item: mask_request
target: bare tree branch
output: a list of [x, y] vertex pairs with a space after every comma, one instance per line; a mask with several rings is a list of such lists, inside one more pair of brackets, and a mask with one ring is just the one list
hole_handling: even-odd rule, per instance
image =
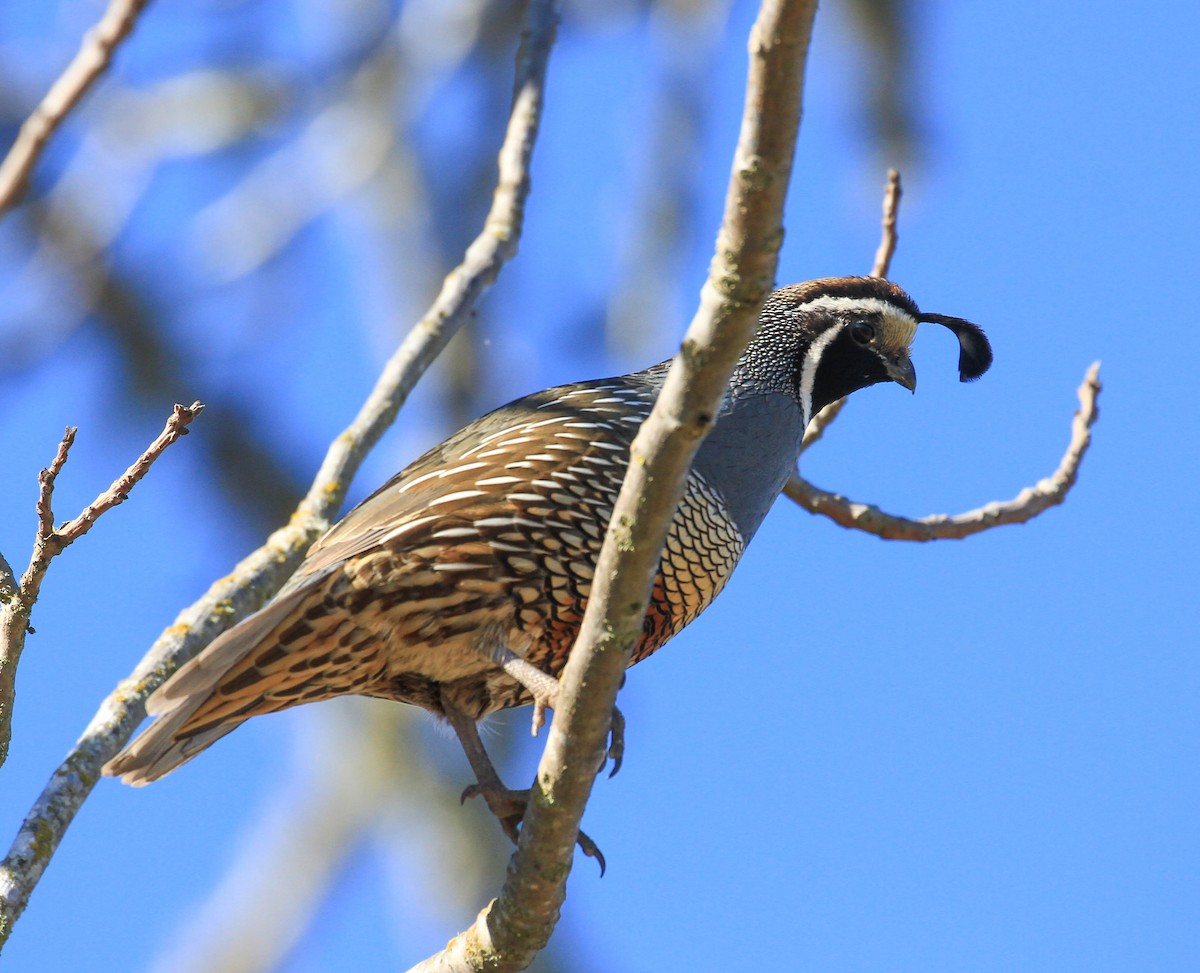
[[[68, 427], [49, 466], [39, 474], [39, 494], [36, 504], [38, 528], [31, 560], [19, 583], [0, 609], [0, 766], [6, 761], [11, 740], [11, 727], [16, 671], [29, 628], [29, 619], [51, 560], [73, 542], [84, 535], [103, 513], [127, 499], [128, 493], [166, 448], [187, 432], [187, 427], [205, 408], [199, 401], [188, 408], [177, 404], [163, 431], [131, 467], [77, 517], [55, 530], [52, 508], [52, 499], [55, 481], [65, 464], [77, 431], [76, 427]], [[3, 566], [7, 577], [0, 579], [0, 587], [15, 584], [6, 561]]]
[[100, 767], [117, 752], [145, 716], [145, 700], [166, 678], [222, 631], [263, 604], [292, 573], [313, 541], [325, 531], [341, 506], [354, 473], [395, 416], [419, 377], [466, 319], [477, 300], [515, 252], [522, 228], [525, 201], [529, 190], [529, 166], [542, 112], [546, 69], [558, 18], [558, 5], [550, 0], [531, 0], [518, 57], [513, 106], [498, 161], [499, 178], [483, 230], [467, 250], [461, 264], [449, 274], [428, 312], [412, 329], [385, 368], [357, 417], [330, 447], [310, 489], [290, 521], [177, 618], [150, 649], [131, 675], [106, 699], [30, 811], [0, 868], [0, 947], [6, 941], [65, 832], [99, 777]]
[[804, 71], [816, 4], [813, 0], [765, 0], [750, 37], [750, 64], [744, 115], [715, 255], [700, 303], [659, 399], [632, 446], [629, 469], [609, 525], [580, 633], [562, 675], [555, 716], [533, 787], [519, 842], [500, 895], [446, 949], [413, 968], [422, 971], [524, 970], [547, 941], [558, 919], [582, 814], [598, 768], [602, 765], [617, 691], [631, 651], [639, 636], [668, 525], [679, 499], [694, 452], [713, 423], [734, 364], [754, 331], [758, 310], [773, 284], [782, 237], [782, 212], [800, 119]]
[[927, 541], [945, 539], [959, 539], [999, 526], [1026, 522], [1052, 506], [1062, 503], [1075, 482], [1080, 464], [1091, 442], [1091, 428], [1098, 416], [1097, 399], [1102, 387], [1099, 378], [1099, 361], [1090, 367], [1078, 392], [1080, 407], [1074, 417], [1070, 443], [1056, 471], [1049, 477], [1022, 491], [1012, 501], [993, 502], [971, 511], [954, 516], [938, 515], [916, 520], [910, 520], [885, 513], [876, 506], [853, 502], [842, 496], [821, 490], [794, 474], [785, 487], [786, 495], [809, 512], [823, 514], [842, 526], [867, 532], [888, 540]]
[[893, 168], [888, 170], [884, 193], [881, 240], [876, 252], [875, 259], [870, 275], [874, 277], [886, 278], [890, 270], [890, 264], [895, 252], [898, 240], [897, 225], [897, 216], [899, 203], [902, 191], [899, 171]]
[[38, 106], [22, 126], [16, 140], [0, 166], [0, 214], [10, 208], [20, 196], [37, 161], [53, 133], [109, 65], [116, 48], [134, 29], [138, 17], [149, 0], [112, 0], [100, 21], [86, 34], [78, 52]]

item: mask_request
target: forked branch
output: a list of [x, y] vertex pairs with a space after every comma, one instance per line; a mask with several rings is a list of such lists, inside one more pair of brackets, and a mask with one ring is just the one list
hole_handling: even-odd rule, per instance
[[0, 556], [0, 765], [6, 761], [10, 743], [16, 672], [27, 634], [31, 631], [29, 619], [51, 560], [72, 543], [88, 532], [99, 517], [126, 499], [130, 491], [168, 447], [187, 432], [187, 427], [205, 408], [199, 401], [188, 407], [176, 405], [162, 432], [125, 473], [75, 518], [56, 529], [52, 506], [55, 483], [66, 462], [77, 432], [76, 427], [68, 427], [49, 466], [39, 473], [39, 492], [36, 504], [38, 526], [30, 563], [18, 583], [7, 562]]

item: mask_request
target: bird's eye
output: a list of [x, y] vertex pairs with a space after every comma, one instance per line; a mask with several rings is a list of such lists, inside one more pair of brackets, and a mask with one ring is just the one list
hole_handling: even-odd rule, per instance
[[868, 345], [874, 338], [876, 334], [876, 329], [874, 325], [867, 321], [860, 320], [853, 322], [850, 326], [850, 334], [854, 341], [861, 345]]

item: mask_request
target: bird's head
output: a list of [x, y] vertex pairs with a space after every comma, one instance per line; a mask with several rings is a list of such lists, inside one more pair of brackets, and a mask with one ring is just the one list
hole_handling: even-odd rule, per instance
[[757, 346], [758, 356], [776, 346], [789, 346], [790, 353], [775, 358], [775, 368], [788, 367], [787, 385], [801, 406], [805, 425], [823, 407], [859, 389], [889, 380], [915, 392], [916, 376], [909, 351], [920, 322], [943, 324], [955, 334], [960, 342], [959, 367], [960, 381], [973, 381], [984, 374], [992, 362], [992, 350], [981, 328], [960, 318], [921, 313], [913, 300], [898, 286], [882, 278], [850, 277], [820, 279], [779, 288], [768, 297], [761, 314], [762, 328], [751, 349]]

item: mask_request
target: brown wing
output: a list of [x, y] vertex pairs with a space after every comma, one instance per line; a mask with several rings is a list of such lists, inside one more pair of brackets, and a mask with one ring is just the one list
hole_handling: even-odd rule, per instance
[[[252, 715], [345, 693], [385, 696], [441, 711], [440, 692], [452, 692], [457, 706], [474, 717], [528, 699], [480, 650], [483, 632], [498, 632], [510, 648], [554, 675], [560, 670], [578, 631], [603, 536], [628, 460], [629, 445], [657, 390], [647, 385], [616, 381], [548, 390], [483, 418], [424, 455], [350, 513], [319, 542], [275, 601], [213, 642], [154, 695], [148, 708], [161, 718], [105, 770], [140, 784], [161, 776]], [[703, 610], [724, 584], [744, 546], [713, 491], [694, 473], [669, 539], [643, 641], [634, 660], [649, 654]]]

